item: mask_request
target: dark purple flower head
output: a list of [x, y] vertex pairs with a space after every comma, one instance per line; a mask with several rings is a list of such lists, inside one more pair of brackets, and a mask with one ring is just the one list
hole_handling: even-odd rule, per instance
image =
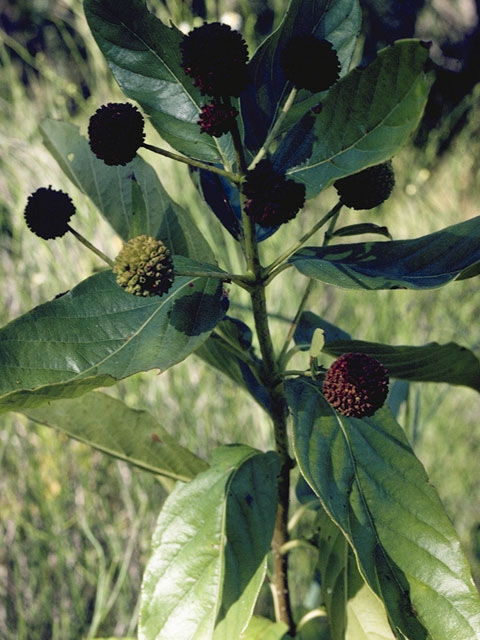
[[38, 236], [44, 239], [51, 239], [63, 236], [68, 230], [68, 223], [70, 219], [76, 211], [71, 199], [68, 194], [59, 190], [53, 190], [51, 186], [47, 188], [42, 187], [38, 189], [28, 197], [27, 204], [24, 213], [26, 223], [30, 230]]
[[214, 137], [219, 137], [231, 130], [239, 111], [233, 107], [224, 105], [217, 101], [213, 101], [205, 105], [201, 108], [201, 112], [198, 123], [202, 131]]
[[275, 226], [285, 223], [294, 218], [305, 202], [305, 186], [292, 180], [286, 179], [284, 175], [276, 171], [269, 160], [265, 159], [257, 164], [254, 169], [248, 172], [242, 190], [247, 199], [245, 209], [253, 221], [264, 227]]
[[312, 34], [307, 34], [292, 37], [287, 43], [281, 54], [281, 66], [286, 78], [292, 82], [296, 88], [309, 90], [313, 92], [319, 92], [327, 89], [336, 82], [339, 76], [340, 66], [336, 52], [330, 42], [318, 38]]
[[202, 93], [217, 97], [224, 96], [234, 96], [238, 97], [248, 84], [248, 74], [247, 70], [248, 54], [247, 45], [239, 32], [231, 29], [228, 25], [215, 22], [213, 23], [205, 23], [201, 26], [194, 29], [183, 38], [180, 47], [182, 55], [182, 66], [186, 74], [192, 77], [195, 86], [199, 88]]
[[370, 167], [350, 176], [337, 180], [334, 184], [341, 201], [346, 206], [358, 210], [371, 209], [383, 203], [390, 196], [395, 184], [395, 177], [391, 161], [381, 164]]
[[90, 148], [94, 154], [108, 165], [124, 165], [133, 160], [139, 147], [144, 143], [144, 120], [142, 115], [135, 106], [129, 103], [109, 103], [99, 108], [90, 119], [88, 129]]
[[366, 416], [372, 416], [385, 402], [388, 392], [388, 377], [386, 369], [378, 360], [363, 353], [345, 353], [332, 363], [325, 376], [323, 384], [323, 393], [329, 404], [339, 413], [346, 416], [360, 418]]

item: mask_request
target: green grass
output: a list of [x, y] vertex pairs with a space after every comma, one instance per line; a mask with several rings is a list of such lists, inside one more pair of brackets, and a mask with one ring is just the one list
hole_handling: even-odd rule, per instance
[[[166, 493], [154, 478], [13, 414], [0, 419], [0, 536], [4, 543], [0, 550], [0, 637], [9, 640], [58, 640], [134, 634], [140, 581], [156, 517]], [[0, 320], [3, 324], [74, 285], [102, 265], [68, 236], [54, 242], [41, 242], [24, 225], [22, 213], [29, 192], [46, 185], [70, 191], [78, 210], [74, 226], [109, 255], [115, 255], [121, 243], [84, 197], [70, 185], [41, 143], [36, 125], [46, 116], [69, 119], [68, 100], [74, 92], [64, 62], [56, 68], [54, 58], [36, 63], [41, 74], [27, 91], [18, 80], [18, 71], [2, 51], [0, 130], [0, 272], [2, 276]], [[205, 457], [221, 442], [244, 442], [263, 449], [271, 447], [270, 425], [261, 410], [229, 381], [193, 357], [160, 376], [152, 372], [138, 375], [108, 390], [135, 407], [148, 408], [179, 441]], [[429, 384], [411, 386], [408, 405], [402, 407], [401, 420], [457, 528], [472, 561], [476, 579], [480, 582], [480, 564], [471, 530], [480, 522], [478, 399], [478, 394], [468, 389]], [[480, 353], [478, 278], [433, 291], [353, 292], [317, 285], [308, 308], [350, 332], [355, 338], [403, 344], [456, 341]], [[478, 167], [471, 149], [471, 137], [479, 130], [475, 119], [442, 164], [427, 166], [425, 156], [407, 149], [394, 160], [399, 182], [392, 198], [375, 214], [342, 213], [343, 223], [373, 219], [379, 224], [387, 224], [395, 238], [415, 237], [477, 214]], [[174, 198], [191, 211], [204, 234], [218, 250], [222, 266], [238, 270], [242, 264], [232, 242], [187, 183], [187, 169], [146, 153], [144, 157], [157, 167], [165, 185]], [[74, 14], [69, 18], [84, 38], [92, 55], [86, 64], [70, 46], [72, 59], [93, 88], [93, 95], [72, 119], [85, 133], [88, 116], [103, 102], [122, 98], [89, 35], [77, 1], [71, 3]], [[305, 280], [291, 268], [275, 280], [268, 295], [275, 343], [281, 345], [288, 329], [288, 319], [294, 315]], [[265, 263], [273, 259], [335, 202], [333, 188], [316, 198], [289, 227], [288, 235], [278, 233], [261, 245]], [[231, 288], [231, 313], [251, 323], [244, 293]], [[154, 144], [159, 141], [151, 130], [147, 138]], [[277, 3], [277, 21], [285, 4]], [[171, 2], [173, 10], [180, 11], [181, 3]]]

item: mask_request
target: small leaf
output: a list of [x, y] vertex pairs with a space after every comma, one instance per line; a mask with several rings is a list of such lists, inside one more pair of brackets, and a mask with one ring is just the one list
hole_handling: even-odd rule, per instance
[[318, 358], [318, 357], [323, 349], [325, 344], [325, 334], [323, 329], [317, 328], [314, 331], [309, 354], [311, 358]]
[[304, 275], [342, 288], [375, 290], [384, 289], [428, 289], [440, 287], [455, 279], [461, 271], [480, 259], [480, 216], [415, 239], [408, 240], [342, 244], [324, 247], [305, 247], [293, 254], [289, 260]]
[[[213, 253], [191, 218], [180, 206], [173, 202], [163, 187], [154, 169], [138, 155], [125, 166], [108, 166], [93, 155], [85, 138], [81, 136], [78, 127], [69, 123], [51, 120], [44, 120], [40, 128], [45, 145], [69, 179], [78, 188], [90, 198], [102, 215], [125, 241], [136, 235], [136, 231], [141, 228], [143, 233], [163, 240], [172, 252], [189, 256], [199, 261], [214, 262]], [[135, 219], [135, 208], [140, 205], [142, 209], [142, 221]], [[134, 203], [132, 179], [135, 183], [136, 200]]]
[[202, 134], [198, 122], [201, 106], [208, 101], [193, 84], [181, 66], [180, 45], [183, 35], [175, 26], [167, 27], [147, 10], [145, 0], [84, 0], [85, 14], [91, 31], [115, 78], [125, 95], [137, 101], [150, 118], [152, 123], [164, 140], [184, 155], [216, 163], [226, 155], [232, 160], [232, 146], [228, 136], [221, 140]]
[[[332, 87], [322, 103], [322, 109], [315, 119], [309, 136], [304, 130], [301, 139], [297, 134], [294, 127], [279, 146], [275, 155], [284, 159], [281, 168], [287, 170], [290, 177], [305, 184], [307, 189], [307, 198], [311, 198], [338, 179], [389, 159], [403, 146], [418, 123], [424, 108], [430, 87], [430, 80], [424, 75], [424, 67], [429, 51], [418, 41], [404, 39], [379, 52], [377, 58], [364, 69], [354, 69]], [[305, 121], [298, 126], [305, 127]], [[273, 158], [278, 167], [279, 162]]]
[[258, 616], [253, 616], [246, 630], [240, 636], [239, 640], [286, 640], [291, 638], [287, 633], [288, 629], [286, 624], [282, 622], [277, 622]]
[[276, 511], [277, 492], [276, 477], [279, 467], [278, 456], [272, 452], [264, 454], [245, 446], [235, 445], [216, 450], [210, 469], [198, 475], [190, 484], [177, 487], [166, 501], [158, 520], [152, 543], [153, 552], [145, 571], [142, 588], [139, 634], [139, 640], [200, 640], [206, 638], [238, 637], [249, 621], [257, 595], [265, 574], [265, 561], [272, 535]]
[[326, 402], [317, 384], [305, 378], [288, 381], [287, 391], [289, 405], [294, 417], [294, 451], [301, 471], [318, 496], [323, 507], [347, 538], [355, 553], [361, 575], [371, 588], [384, 602], [393, 625], [411, 640], [449, 640], [456, 638], [475, 640], [480, 635], [480, 597], [474, 585], [456, 534], [434, 488], [430, 485], [422, 465], [414, 455], [401, 428], [385, 407], [381, 409], [372, 417], [359, 420], [338, 415]]
[[163, 370], [181, 361], [203, 343], [225, 312], [222, 300], [222, 286], [214, 279], [177, 276], [171, 289], [164, 296], [140, 297], [127, 293], [117, 284], [111, 271], [105, 271], [88, 278], [65, 295], [41, 305], [10, 323], [0, 330], [0, 409], [11, 410], [22, 407], [33, 407], [52, 399], [74, 397], [100, 386], [114, 383], [118, 380], [138, 372], [158, 368]]
[[378, 225], [371, 223], [360, 223], [343, 227], [336, 230], [331, 234], [331, 237], [345, 237], [366, 234], [368, 233], [373, 234], [381, 235], [393, 240], [393, 239], [387, 227]]
[[[313, 34], [322, 39], [326, 39], [332, 44], [338, 55], [343, 73], [347, 71], [353, 54], [361, 20], [361, 12], [358, 0], [338, 0], [332, 3], [325, 0], [291, 0], [281, 24], [259, 47], [249, 65], [251, 84], [241, 97], [242, 115], [245, 128], [245, 140], [248, 148], [255, 151], [262, 145], [270, 128], [291, 88], [284, 75], [280, 65], [281, 52], [290, 38], [298, 35]], [[285, 124], [287, 126], [301, 118], [308, 110], [316, 104], [325, 92], [313, 94], [306, 90], [300, 90]]]
[[206, 462], [178, 444], [176, 440], [147, 412], [132, 409], [119, 400], [100, 392], [95, 391], [75, 399], [61, 400], [33, 409], [23, 409], [22, 413], [35, 422], [54, 428], [70, 436], [103, 452], [137, 466], [141, 469], [177, 480], [187, 482], [209, 467]]

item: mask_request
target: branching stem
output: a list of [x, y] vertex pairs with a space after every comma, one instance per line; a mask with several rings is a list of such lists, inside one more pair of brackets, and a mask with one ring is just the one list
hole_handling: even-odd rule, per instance
[[143, 143], [142, 147], [168, 158], [175, 160], [182, 163], [214, 173], [224, 177], [235, 183], [239, 183], [243, 180], [240, 176], [231, 172], [185, 156], [180, 155], [147, 143]]

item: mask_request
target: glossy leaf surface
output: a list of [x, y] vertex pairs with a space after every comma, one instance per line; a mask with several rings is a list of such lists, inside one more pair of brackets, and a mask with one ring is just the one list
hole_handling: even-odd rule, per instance
[[386, 241], [334, 245], [325, 247], [305, 247], [293, 254], [289, 260], [299, 271], [305, 275], [342, 288], [375, 290], [382, 289], [428, 289], [440, 287], [455, 279], [461, 272], [480, 258], [480, 216], [412, 240]]
[[107, 454], [125, 461], [147, 471], [185, 482], [191, 480], [200, 472], [205, 471], [208, 467], [207, 463], [180, 445], [148, 411], [132, 409], [121, 401], [103, 393], [94, 391], [79, 398], [58, 401], [32, 409], [25, 409], [21, 412], [35, 422], [54, 428]]
[[320, 113], [311, 120], [312, 125], [307, 136], [309, 120], [299, 122], [300, 132], [294, 128], [281, 144], [276, 154], [276, 164], [287, 170], [290, 177], [305, 184], [310, 199], [338, 179], [389, 159], [404, 145], [412, 131], [416, 128], [424, 108], [430, 83], [424, 72], [424, 66], [428, 56], [428, 50], [417, 41], [404, 39], [385, 49], [364, 69], [355, 69], [333, 86], [323, 101]]
[[[93, 155], [86, 139], [80, 135], [78, 127], [69, 123], [51, 120], [44, 120], [40, 128], [45, 145], [69, 179], [90, 198], [102, 215], [125, 241], [134, 236], [142, 233], [162, 239], [173, 253], [189, 256], [199, 261], [214, 262], [213, 254], [208, 244], [194, 224], [189, 214], [173, 201], [163, 187], [154, 169], [138, 155], [125, 166], [108, 166]], [[75, 219], [71, 224], [75, 228]]]
[[246, 630], [241, 635], [239, 640], [286, 640], [290, 638], [287, 634], [287, 626], [281, 622], [277, 622], [258, 616], [253, 616]]
[[338, 415], [326, 402], [318, 385], [306, 379], [297, 379], [288, 383], [288, 401], [294, 417], [294, 450], [301, 472], [317, 494], [323, 507], [352, 545], [362, 577], [384, 602], [393, 625], [402, 631], [409, 640], [423, 640], [429, 635], [430, 640], [474, 640], [480, 634], [480, 598], [473, 583], [467, 563], [452, 525], [420, 462], [414, 455], [402, 430], [385, 407], [381, 409], [372, 417], [359, 420]]
[[138, 372], [156, 368], [163, 370], [183, 360], [205, 340], [225, 312], [222, 300], [222, 287], [218, 280], [201, 278], [177, 277], [171, 289], [165, 295], [145, 298], [131, 295], [118, 286], [111, 271], [104, 271], [85, 280], [65, 295], [41, 305], [5, 326], [0, 332], [0, 407], [7, 409], [35, 406], [49, 400], [76, 396], [94, 388], [109, 384]]
[[[348, 70], [360, 26], [361, 14], [358, 0], [338, 0], [332, 3], [327, 0], [291, 0], [282, 22], [276, 31], [267, 38], [258, 49], [249, 64], [251, 84], [241, 97], [242, 113], [245, 129], [245, 139], [247, 147], [252, 150], [258, 149], [264, 141], [267, 133], [292, 87], [287, 81], [280, 66], [281, 53], [288, 40], [294, 36], [314, 33], [319, 39], [327, 39], [333, 46], [337, 53], [344, 73]], [[306, 90], [300, 90], [289, 115], [288, 122], [294, 122], [306, 113], [306, 111], [316, 104], [325, 92], [313, 94]]]
[[323, 597], [328, 614], [331, 636], [331, 640], [395, 640], [383, 604], [364, 581], [358, 571], [355, 557], [344, 535], [337, 526], [321, 508], [316, 519], [319, 529], [317, 544], [319, 551], [318, 567], [320, 571]]
[[181, 61], [180, 45], [183, 35], [175, 26], [168, 27], [147, 10], [145, 0], [85, 0], [84, 7], [89, 27], [117, 82], [126, 96], [137, 101], [150, 118], [152, 123], [165, 141], [185, 155], [213, 162], [219, 161], [224, 153], [231, 154], [230, 142], [202, 135], [198, 123], [201, 106], [208, 102], [208, 97], [202, 96], [180, 65]]
[[248, 623], [265, 571], [265, 560], [273, 531], [277, 498], [276, 477], [279, 467], [278, 456], [272, 452], [264, 454], [245, 446], [236, 445], [216, 450], [210, 469], [200, 474], [189, 485], [179, 485], [168, 498], [159, 517], [152, 543], [152, 556], [148, 563], [143, 580], [139, 635], [139, 640], [198, 640], [206, 638], [216, 639], [238, 637]]

